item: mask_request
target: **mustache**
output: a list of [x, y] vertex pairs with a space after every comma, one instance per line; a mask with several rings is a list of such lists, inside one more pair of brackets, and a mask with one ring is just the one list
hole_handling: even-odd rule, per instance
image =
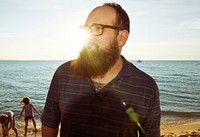
[[109, 55], [108, 51], [101, 52], [100, 45], [96, 42], [92, 40], [89, 40], [89, 41], [85, 43], [82, 50], [81, 50], [84, 55], [86, 55], [86, 54], [95, 60], [98, 58], [100, 58], [98, 59], [104, 58], [104, 61], [108, 63], [112, 61], [113, 59], [113, 55]]
[[118, 58], [119, 56], [119, 51], [118, 44], [116, 40], [111, 41], [108, 45], [99, 45], [96, 41], [92, 40], [89, 41], [85, 43], [84, 44], [81, 51], [80, 52], [79, 56], [73, 64], [75, 71], [79, 72], [90, 77], [101, 76], [105, 74], [114, 64]]
[[81, 51], [85, 51], [86, 53], [89, 52], [87, 53], [97, 51], [100, 49], [98, 43], [93, 40], [87, 40], [89, 41], [85, 42]]

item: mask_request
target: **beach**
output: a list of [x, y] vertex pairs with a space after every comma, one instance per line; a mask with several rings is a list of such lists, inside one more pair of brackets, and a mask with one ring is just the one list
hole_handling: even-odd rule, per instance
[[[173, 115], [168, 116], [164, 115], [166, 116], [162, 116], [161, 121], [161, 128], [160, 126], [161, 132], [161, 137], [200, 137], [200, 117], [188, 117], [190, 116], [184, 117], [178, 117], [175, 115], [171, 116]], [[29, 126], [28, 130], [27, 137], [41, 137], [41, 122], [38, 120], [36, 120], [37, 124], [38, 132], [34, 132], [34, 129], [31, 121], [29, 122]], [[16, 126], [18, 130], [19, 137], [24, 137], [24, 124], [23, 120], [16, 120]], [[10, 134], [10, 136], [8, 137], [15, 137], [15, 135], [13, 131], [11, 129]], [[2, 129], [0, 129], [0, 133], [2, 134]]]
[[161, 132], [161, 137], [200, 137], [200, 117], [177, 117], [174, 115], [175, 116], [166, 117], [164, 116], [161, 120], [161, 128], [160, 126]]
[[[38, 131], [36, 132], [35, 133], [34, 128], [32, 122], [33, 121], [29, 121], [28, 126], [27, 137], [41, 137], [41, 124], [40, 120], [36, 120], [36, 124]], [[21, 120], [15, 119], [15, 124], [18, 131], [18, 136], [20, 137], [24, 137], [24, 124], [25, 124], [24, 120]], [[15, 134], [13, 130], [11, 129], [9, 133], [9, 137], [15, 137]], [[0, 134], [2, 137], [2, 128], [0, 128]]]

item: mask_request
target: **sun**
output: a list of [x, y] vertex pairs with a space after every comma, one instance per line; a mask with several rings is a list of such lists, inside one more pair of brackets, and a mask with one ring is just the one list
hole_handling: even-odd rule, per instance
[[78, 56], [80, 51], [83, 47], [85, 42], [86, 41], [88, 36], [86, 32], [77, 28], [78, 29], [74, 29], [72, 32], [70, 37], [69, 42], [68, 50], [71, 50], [67, 52], [69, 53], [69, 54], [73, 56], [73, 58], [79, 57]]

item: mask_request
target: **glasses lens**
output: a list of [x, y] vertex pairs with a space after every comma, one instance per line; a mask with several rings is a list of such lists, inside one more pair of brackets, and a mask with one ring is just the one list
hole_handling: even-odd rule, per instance
[[81, 31], [83, 31], [91, 35], [101, 35], [102, 31], [102, 26], [98, 25], [94, 25], [87, 27], [89, 26], [83, 26], [85, 25], [79, 27]]
[[96, 25], [92, 25], [89, 29], [90, 29], [90, 33], [93, 35], [97, 35], [95, 36], [100, 35], [101, 35], [103, 31], [103, 26], [95, 24]]

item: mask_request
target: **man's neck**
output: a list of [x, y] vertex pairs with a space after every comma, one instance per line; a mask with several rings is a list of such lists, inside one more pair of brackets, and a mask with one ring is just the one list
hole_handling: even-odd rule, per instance
[[97, 76], [93, 78], [90, 78], [94, 81], [100, 83], [106, 84], [113, 80], [119, 73], [121, 71], [123, 64], [122, 57], [120, 56], [118, 60], [116, 62], [105, 74], [106, 75], [101, 76]]

